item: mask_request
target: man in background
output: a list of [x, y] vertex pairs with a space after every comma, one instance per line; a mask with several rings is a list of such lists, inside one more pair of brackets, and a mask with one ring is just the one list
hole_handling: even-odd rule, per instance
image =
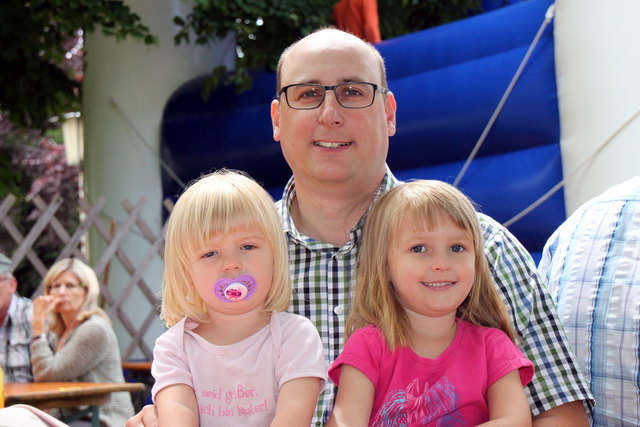
[[594, 426], [640, 426], [640, 177], [636, 177], [612, 187], [602, 194], [588, 201], [576, 210], [547, 241], [539, 267], [540, 273], [557, 305], [557, 312], [575, 352], [580, 366], [589, 383], [597, 403], [592, 414]]
[[17, 286], [17, 280], [12, 274], [12, 264], [10, 259], [0, 252], [0, 365], [3, 369], [5, 382], [33, 382], [30, 358], [31, 328], [33, 313], [32, 303], [30, 299], [22, 297], [16, 294]]

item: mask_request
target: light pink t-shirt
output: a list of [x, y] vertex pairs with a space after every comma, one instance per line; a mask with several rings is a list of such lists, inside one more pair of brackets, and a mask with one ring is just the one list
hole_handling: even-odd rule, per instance
[[153, 400], [160, 390], [170, 385], [185, 384], [194, 389], [200, 413], [200, 426], [268, 426], [274, 416], [279, 389], [285, 382], [302, 377], [317, 377], [323, 381], [317, 392], [323, 391], [327, 380], [322, 344], [316, 329], [307, 318], [286, 312], [273, 312], [269, 325], [241, 342], [225, 346], [214, 345], [193, 332], [198, 323], [190, 319], [184, 319], [169, 329], [156, 340], [152, 370], [155, 381], [152, 391]]
[[363, 372], [375, 386], [374, 400], [369, 426], [473, 426], [488, 420], [487, 389], [495, 382], [511, 371], [518, 370], [523, 387], [531, 380], [534, 372], [533, 365], [511, 341], [505, 333], [497, 329], [478, 327], [457, 318], [458, 327], [456, 336], [451, 344], [441, 355], [434, 359], [419, 357], [409, 346], [390, 351], [380, 330], [371, 325], [354, 332], [347, 341], [344, 349], [329, 369], [329, 375], [333, 382], [339, 386], [340, 367], [344, 364], [351, 365]]

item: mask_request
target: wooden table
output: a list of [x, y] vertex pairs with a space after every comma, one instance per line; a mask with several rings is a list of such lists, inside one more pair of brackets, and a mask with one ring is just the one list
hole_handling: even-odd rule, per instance
[[129, 392], [144, 391], [144, 384], [138, 383], [101, 383], [79, 382], [41, 382], [37, 383], [5, 383], [5, 406], [21, 403], [30, 405], [40, 409], [59, 408], [75, 408], [81, 405], [89, 405], [89, 409], [81, 412], [64, 421], [68, 423], [91, 412], [93, 426], [99, 426], [99, 405], [107, 402], [112, 392]]
[[144, 392], [132, 394], [132, 402], [136, 413], [140, 411], [144, 405], [151, 402], [151, 390], [154, 383], [154, 379], [151, 374], [151, 368], [152, 362], [145, 360], [134, 360], [132, 361], [122, 361], [122, 367], [126, 382], [127, 381], [144, 383], [145, 387]]
[[145, 372], [150, 373], [152, 362], [150, 361], [124, 361], [121, 365], [124, 370], [140, 371], [144, 371]]

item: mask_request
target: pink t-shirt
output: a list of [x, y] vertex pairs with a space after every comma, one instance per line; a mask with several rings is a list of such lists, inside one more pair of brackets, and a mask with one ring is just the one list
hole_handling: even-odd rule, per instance
[[532, 379], [534, 371], [533, 365], [509, 339], [505, 333], [496, 329], [479, 327], [459, 319], [456, 337], [451, 344], [441, 355], [434, 359], [420, 357], [409, 347], [398, 348], [395, 352], [390, 351], [380, 330], [371, 325], [354, 332], [346, 343], [344, 349], [329, 369], [329, 377], [338, 386], [341, 364], [354, 366], [365, 374], [376, 388], [369, 426], [411, 426], [415, 425], [438, 426], [472, 426], [488, 420], [488, 411], [486, 396], [488, 387], [511, 371], [518, 369], [523, 386]]
[[323, 391], [327, 380], [322, 344], [316, 329], [307, 318], [284, 312], [273, 312], [269, 325], [241, 342], [225, 346], [214, 345], [193, 332], [199, 323], [185, 318], [169, 329], [156, 340], [152, 370], [155, 381], [152, 391], [153, 400], [160, 390], [170, 385], [185, 384], [194, 389], [200, 413], [200, 426], [268, 426], [274, 417], [277, 398], [280, 387], [286, 382], [300, 377], [317, 377], [323, 381], [317, 392]]

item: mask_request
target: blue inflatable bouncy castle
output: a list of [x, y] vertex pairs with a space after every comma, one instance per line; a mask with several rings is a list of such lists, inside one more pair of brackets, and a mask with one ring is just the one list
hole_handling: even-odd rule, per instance
[[[518, 69], [543, 22], [548, 8], [553, 2], [549, 0], [530, 0], [498, 9], [461, 21], [381, 42], [377, 47], [386, 61], [389, 87], [397, 99], [397, 134], [390, 139], [388, 163], [397, 178], [405, 180], [415, 178], [438, 179], [454, 183]], [[479, 205], [479, 210], [502, 222], [508, 221], [537, 200], [562, 179], [560, 148], [560, 130], [555, 73], [553, 31], [549, 24], [542, 34], [495, 122], [457, 185]], [[275, 72], [253, 73], [254, 83], [253, 89], [236, 97], [231, 87], [224, 87], [213, 93], [206, 103], [201, 100], [200, 93], [205, 76], [190, 81], [177, 90], [166, 105], [162, 125], [162, 158], [185, 183], [208, 171], [224, 167], [244, 170], [267, 188], [276, 200], [291, 175], [277, 144], [273, 141], [269, 112], [276, 85]], [[564, 194], [560, 190], [508, 227], [536, 259], [548, 237], [565, 218]], [[174, 197], [180, 193], [180, 185], [163, 171], [163, 191], [165, 197]]]

